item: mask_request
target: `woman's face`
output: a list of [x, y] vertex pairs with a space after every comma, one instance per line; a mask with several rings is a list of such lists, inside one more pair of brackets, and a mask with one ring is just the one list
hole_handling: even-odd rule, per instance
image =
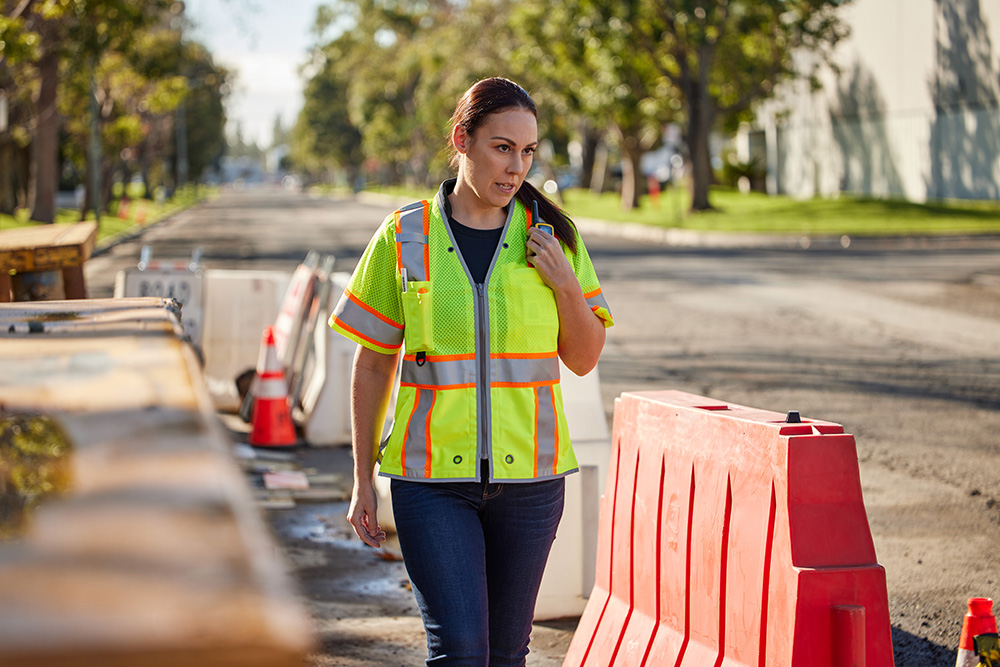
[[461, 127], [456, 127], [453, 137], [456, 148], [461, 155], [459, 177], [476, 195], [483, 204], [493, 207], [505, 207], [519, 188], [529, 170], [537, 144], [537, 121], [530, 111], [518, 107], [490, 115], [471, 136]]

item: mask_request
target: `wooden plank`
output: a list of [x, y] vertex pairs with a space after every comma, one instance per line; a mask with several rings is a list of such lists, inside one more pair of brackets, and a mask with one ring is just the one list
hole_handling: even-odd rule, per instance
[[0, 334], [33, 336], [38, 334], [76, 336], [99, 334], [103, 335], [160, 332], [179, 336], [183, 334], [179, 306], [171, 300], [159, 298], [138, 298], [134, 299], [116, 299], [19, 302], [0, 305]]
[[[214, 413], [194, 353], [170, 327], [152, 332], [133, 324], [111, 335], [84, 330], [93, 321], [177, 321], [164, 299], [59, 301], [47, 314], [43, 304], [3, 304], [0, 321], [47, 320], [70, 325], [60, 334], [4, 335], [0, 350], [0, 422], [15, 412], [56, 424], [60, 437], [69, 443], [70, 487], [41, 503], [16, 546], [0, 542], [0, 665], [123, 667], [127, 665], [273, 666], [301, 665], [313, 644], [311, 623], [243, 476], [231, 460], [230, 445]], [[73, 323], [85, 328], [73, 333]]]
[[63, 300], [40, 302], [20, 302], [0, 307], [0, 317], [34, 317], [54, 319], [61, 313], [85, 313], [90, 314], [109, 313], [123, 310], [144, 309], [151, 312], [162, 311], [179, 317], [180, 311], [179, 305], [170, 299], [159, 297], [137, 297], [129, 298], [78, 300]]
[[70, 224], [38, 225], [10, 230], [0, 231], [0, 270], [32, 271], [58, 269], [67, 266], [80, 266], [91, 256], [96, 243], [97, 231], [97, 224], [91, 221]]

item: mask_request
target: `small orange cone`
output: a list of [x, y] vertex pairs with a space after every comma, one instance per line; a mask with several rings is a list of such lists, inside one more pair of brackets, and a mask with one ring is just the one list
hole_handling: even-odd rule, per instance
[[273, 327], [265, 327], [257, 369], [257, 375], [251, 421], [252, 426], [248, 443], [253, 446], [288, 446], [296, 444], [296, 435], [288, 403], [288, 391], [283, 369], [278, 361]]
[[997, 623], [992, 611], [993, 600], [988, 598], [969, 598], [968, 603], [968, 611], [964, 618], [959, 644], [956, 667], [977, 667], [981, 663], [975, 649], [974, 640], [975, 636], [991, 633], [997, 633]]

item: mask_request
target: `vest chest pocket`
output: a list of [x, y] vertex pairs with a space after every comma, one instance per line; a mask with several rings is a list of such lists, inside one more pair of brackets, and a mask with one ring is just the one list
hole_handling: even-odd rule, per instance
[[432, 304], [433, 306], [433, 293], [430, 281], [412, 281], [407, 284], [407, 290], [401, 294], [404, 319], [404, 337], [407, 353], [424, 352], [431, 352], [434, 348]]
[[534, 268], [512, 267], [507, 273], [504, 296], [508, 301], [508, 314], [514, 317], [514, 328], [520, 329], [522, 334], [539, 342], [550, 340], [550, 344], [544, 344], [542, 350], [554, 349], [554, 343], [559, 331], [558, 312], [553, 292], [542, 280]]

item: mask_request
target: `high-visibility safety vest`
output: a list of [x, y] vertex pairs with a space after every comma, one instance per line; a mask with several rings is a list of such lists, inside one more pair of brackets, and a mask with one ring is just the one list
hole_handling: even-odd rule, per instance
[[[330, 320], [330, 327], [369, 349], [388, 354], [404, 351], [392, 429], [380, 452], [380, 475], [413, 480], [480, 481], [480, 460], [489, 459], [490, 481], [522, 481], [562, 476], [578, 469], [562, 405], [558, 357], [559, 320], [554, 295], [526, 260], [525, 246], [531, 214], [514, 199], [484, 285], [474, 283], [444, 214], [444, 188], [433, 201], [414, 202], [388, 216], [369, 244]], [[578, 236], [576, 254], [565, 250], [592, 310], [609, 327], [613, 322], [585, 246]]]

